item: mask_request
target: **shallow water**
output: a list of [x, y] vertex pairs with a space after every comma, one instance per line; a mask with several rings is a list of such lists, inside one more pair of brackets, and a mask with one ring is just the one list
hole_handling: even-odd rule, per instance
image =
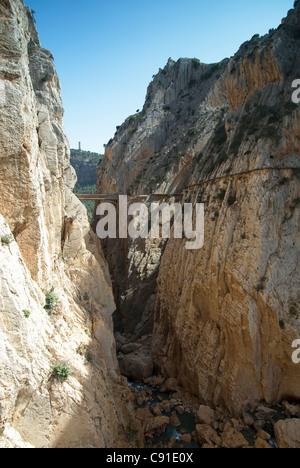
[[[194, 414], [186, 412], [182, 414], [176, 413], [182, 425], [175, 427], [169, 424], [163, 434], [154, 438], [148, 447], [156, 446], [159, 447], [164, 447], [168, 445], [171, 439], [176, 439], [176, 441], [171, 448], [202, 448], [197, 442], [193, 441], [191, 443], [187, 443], [182, 440], [183, 433], [187, 434], [191, 434], [195, 431], [196, 423]], [[150, 406], [154, 406], [163, 400], [171, 400], [171, 394], [160, 392], [155, 388], [139, 382], [128, 382], [128, 386], [134, 388], [135, 393], [139, 393], [146, 389], [151, 390], [153, 401]], [[170, 413], [162, 412], [162, 415], [170, 417], [173, 410], [173, 408]], [[147, 407], [146, 403], [141, 407]]]

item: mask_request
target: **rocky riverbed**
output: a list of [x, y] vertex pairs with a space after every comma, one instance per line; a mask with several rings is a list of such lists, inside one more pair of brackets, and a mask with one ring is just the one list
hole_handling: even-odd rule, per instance
[[235, 419], [225, 414], [222, 408], [215, 410], [200, 404], [196, 397], [184, 391], [178, 384], [177, 380], [172, 378], [166, 381], [161, 377], [152, 377], [142, 382], [127, 382], [135, 396], [136, 416], [142, 423], [145, 437], [145, 447], [150, 448], [267, 448], [294, 448], [300, 444], [300, 405], [284, 402], [273, 407], [269, 407], [262, 405], [257, 407], [256, 411], [243, 414], [243, 418]]

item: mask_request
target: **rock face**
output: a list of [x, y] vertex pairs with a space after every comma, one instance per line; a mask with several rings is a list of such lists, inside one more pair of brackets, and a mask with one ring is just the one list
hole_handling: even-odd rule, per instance
[[[115, 343], [112, 327], [112, 317], [115, 307], [109, 274], [98, 240], [89, 227], [85, 209], [72, 193], [77, 178], [70, 164], [70, 152], [62, 121], [63, 111], [59, 83], [50, 51], [41, 48], [31, 11], [19, 0], [0, 0], [0, 82], [2, 91], [0, 105], [0, 177], [1, 183], [0, 206], [0, 363], [0, 447], [98, 447], [127, 446], [133, 430], [139, 435], [139, 427], [132, 418], [133, 404], [126, 388], [122, 385], [115, 353]], [[50, 369], [62, 363], [73, 373], [66, 381], [56, 379]], [[51, 292], [57, 296], [55, 307], [45, 310], [46, 296]], [[134, 440], [135, 446], [143, 442]]]
[[[155, 241], [123, 241], [106, 244], [106, 253], [116, 285], [115, 292], [119, 314], [116, 322], [120, 332], [135, 341], [138, 328], [140, 334], [149, 333], [149, 324], [154, 320], [152, 355], [156, 369], [166, 378], [173, 377], [188, 391], [198, 396], [203, 404], [214, 408], [220, 405], [234, 415], [242, 415], [245, 410], [257, 407], [261, 400], [269, 404], [282, 399], [299, 399], [300, 367], [292, 363], [292, 343], [300, 335], [299, 316], [299, 266], [300, 244], [299, 230], [300, 164], [300, 108], [292, 102], [292, 82], [300, 76], [299, 36], [300, 22], [300, 6], [299, 1], [278, 29], [261, 38], [255, 36], [243, 45], [234, 57], [219, 64], [205, 65], [195, 60], [181, 59], [176, 63], [170, 59], [165, 68], [159, 72], [149, 87], [143, 112], [127, 119], [106, 149], [106, 155], [99, 171], [99, 191], [111, 193], [127, 193], [132, 195], [158, 193], [184, 193], [183, 202], [203, 202], [205, 206], [205, 244], [201, 250], [187, 251], [183, 240]], [[151, 248], [155, 248], [155, 269], [151, 261]], [[147, 332], [140, 326], [147, 322]]]

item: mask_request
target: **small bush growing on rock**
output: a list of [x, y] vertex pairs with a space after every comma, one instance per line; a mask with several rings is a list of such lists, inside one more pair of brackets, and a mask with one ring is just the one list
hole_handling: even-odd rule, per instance
[[29, 318], [31, 314], [30, 311], [26, 310], [23, 310], [23, 313], [25, 318]]
[[52, 315], [54, 311], [55, 307], [56, 304], [58, 300], [58, 296], [51, 290], [46, 293], [46, 303], [44, 307], [44, 309], [49, 313], [47, 314]]
[[92, 355], [91, 353], [83, 343], [80, 343], [80, 345], [77, 349], [76, 351], [77, 353], [78, 354], [86, 359], [87, 362], [91, 363], [92, 361]]
[[190, 129], [189, 127], [188, 134], [191, 136], [193, 136], [198, 134], [198, 129], [195, 127], [191, 127]]
[[8, 245], [14, 241], [14, 238], [12, 234], [8, 234], [2, 237], [1, 238], [1, 243], [7, 245]]
[[194, 68], [197, 69], [200, 67], [201, 63], [199, 59], [195, 58], [193, 60], [192, 58], [192, 63]]
[[67, 380], [70, 375], [72, 374], [72, 369], [71, 371], [70, 367], [65, 364], [59, 364], [52, 367], [51, 372], [52, 376], [58, 379], [59, 380], [63, 381]]

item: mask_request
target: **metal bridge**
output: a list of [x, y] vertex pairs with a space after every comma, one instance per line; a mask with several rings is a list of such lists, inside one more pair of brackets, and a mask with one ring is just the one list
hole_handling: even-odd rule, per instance
[[[119, 200], [119, 196], [122, 196], [122, 194], [76, 194], [77, 198], [82, 201], [84, 200], [103, 201], [107, 201], [118, 202]], [[173, 198], [177, 199], [181, 199], [183, 196], [183, 194], [152, 194], [150, 195], [144, 195], [128, 196], [128, 199], [133, 200], [150, 198], [154, 200], [161, 200]]]

